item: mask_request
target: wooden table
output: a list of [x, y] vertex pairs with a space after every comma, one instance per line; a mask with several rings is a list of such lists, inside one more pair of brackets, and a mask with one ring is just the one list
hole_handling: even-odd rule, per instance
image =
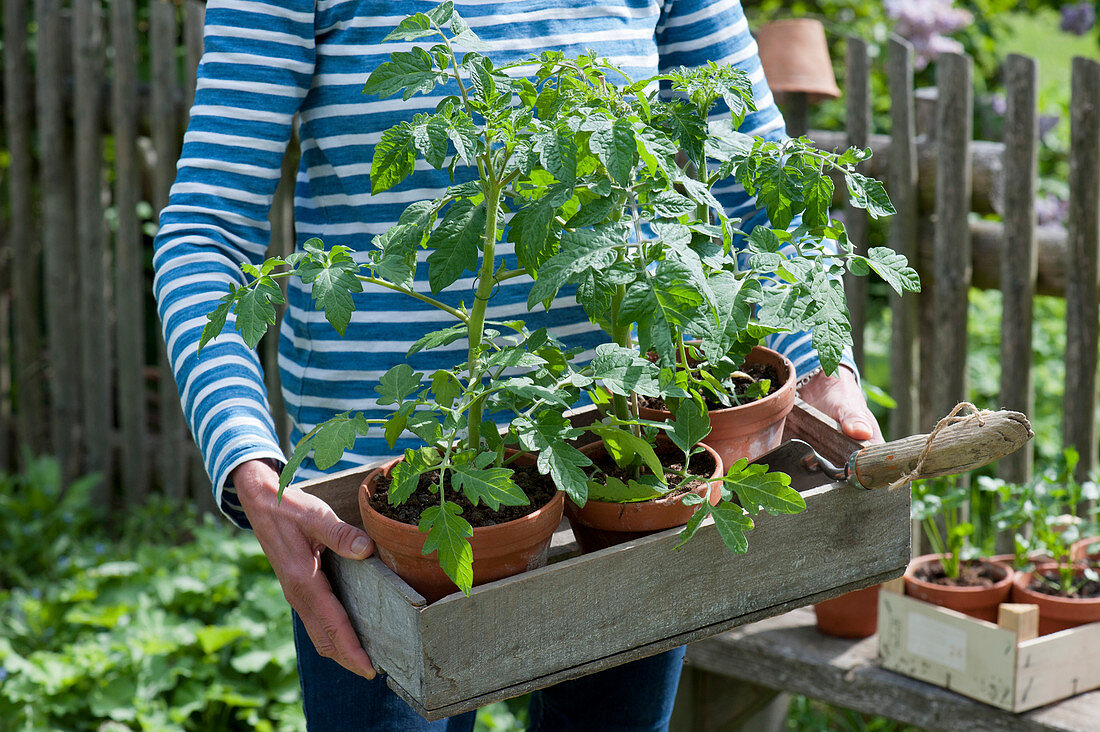
[[850, 641], [828, 637], [815, 631], [813, 609], [805, 608], [748, 625], [688, 646], [685, 693], [678, 701], [679, 727], [700, 731], [762, 728], [758, 722], [745, 726], [743, 719], [766, 705], [768, 698], [746, 699], [744, 682], [761, 688], [796, 693], [862, 712], [878, 715], [931, 730], [1009, 732], [1028, 731], [1100, 732], [1100, 690], [1017, 715], [969, 699], [953, 692], [882, 669], [876, 662], [877, 638]]

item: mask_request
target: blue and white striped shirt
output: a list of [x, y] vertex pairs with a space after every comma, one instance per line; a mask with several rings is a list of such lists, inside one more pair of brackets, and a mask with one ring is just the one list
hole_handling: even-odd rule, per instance
[[[390, 191], [370, 196], [369, 173], [374, 146], [385, 129], [417, 112], [433, 110], [440, 98], [458, 91], [447, 86], [406, 101], [365, 96], [360, 92], [369, 73], [395, 50], [408, 50], [414, 43], [381, 43], [381, 39], [407, 14], [432, 8], [436, 2], [419, 0], [209, 0], [206, 13], [205, 43], [195, 99], [169, 204], [162, 213], [155, 245], [155, 295], [185, 415], [203, 454], [219, 505], [236, 524], [247, 525], [228, 477], [232, 469], [248, 459], [283, 458], [269, 409], [259, 361], [231, 328], [198, 353], [197, 346], [207, 315], [232, 283], [242, 284], [241, 261], [262, 262], [271, 236], [267, 218], [295, 113], [300, 115], [301, 163], [297, 174], [294, 207], [298, 245], [313, 236], [366, 253], [373, 236], [387, 230], [410, 202], [437, 197], [448, 184], [447, 174], [418, 161], [414, 174]], [[486, 0], [457, 0], [455, 7], [491, 49], [485, 52], [500, 66], [554, 48], [574, 57], [594, 48], [636, 80], [679, 66], [696, 66], [709, 61], [734, 64], [750, 74], [758, 110], [746, 118], [741, 131], [774, 139], [786, 133], [768, 87], [739, 0], [531, 0], [521, 3]], [[377, 406], [374, 388], [382, 372], [405, 359], [406, 348], [423, 334], [451, 324], [447, 315], [407, 296], [370, 286], [356, 298], [356, 311], [342, 339], [314, 309], [307, 284], [291, 280], [278, 353], [283, 393], [295, 440], [318, 423], [349, 408], [379, 418], [389, 410]], [[545, 325], [570, 346], [590, 350], [608, 338], [586, 317], [569, 292], [563, 291], [549, 312], [526, 312], [528, 278], [503, 283], [488, 307], [488, 320], [525, 319], [532, 330]], [[788, 356], [803, 375], [819, 365], [806, 333], [775, 337], [770, 344]], [[465, 359], [464, 341], [409, 358], [412, 367], [427, 373]], [[354, 467], [393, 453], [382, 437], [361, 438], [335, 469]], [[751, 219], [755, 202], [732, 182], [714, 188], [729, 215]], [[474, 272], [469, 272], [437, 297], [451, 305], [470, 300]], [[415, 287], [428, 292], [424, 251], [420, 255]], [[309, 460], [299, 470], [299, 480], [320, 474]], [[511, 243], [497, 246], [515, 267]], [[415, 443], [413, 438], [399, 441], [398, 450]]]

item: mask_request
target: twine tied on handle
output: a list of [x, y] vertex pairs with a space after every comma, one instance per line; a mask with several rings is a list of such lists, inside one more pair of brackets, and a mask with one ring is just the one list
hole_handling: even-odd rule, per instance
[[[982, 416], [992, 413], [988, 410], [979, 409], [970, 402], [962, 402], [957, 404], [947, 416], [939, 420], [927, 437], [924, 448], [920, 454], [914, 467], [910, 473], [899, 478], [889, 485], [889, 490], [895, 489], [915, 480], [920, 476], [925, 460], [931, 452], [934, 440], [943, 429], [950, 425], [976, 420], [980, 426], [986, 425]], [[959, 414], [965, 409], [969, 409], [971, 414], [963, 415]]]

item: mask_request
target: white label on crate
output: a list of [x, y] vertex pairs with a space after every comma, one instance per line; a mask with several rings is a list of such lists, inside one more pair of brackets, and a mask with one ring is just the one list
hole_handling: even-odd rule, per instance
[[919, 613], [911, 612], [908, 615], [908, 651], [922, 658], [961, 671], [966, 671], [967, 639], [965, 632]]

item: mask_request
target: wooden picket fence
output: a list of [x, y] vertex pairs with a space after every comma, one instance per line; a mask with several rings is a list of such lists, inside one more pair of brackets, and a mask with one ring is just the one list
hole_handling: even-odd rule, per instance
[[[158, 212], [168, 199], [202, 45], [203, 0], [3, 0], [3, 146], [10, 157], [2, 178], [5, 212], [0, 230], [0, 471], [17, 469], [25, 451], [58, 455], [68, 476], [93, 470], [104, 474], [99, 501], [133, 502], [155, 491], [210, 507], [210, 485], [186, 429], [166, 359], [151, 295], [151, 241], [138, 214], [142, 201]], [[1036, 66], [1032, 59], [1012, 55], [1007, 61], [1008, 115], [1004, 142], [973, 141], [972, 60], [948, 53], [938, 63], [938, 90], [914, 90], [912, 51], [904, 41], [894, 39], [885, 60], [890, 81], [892, 136], [871, 135], [868, 48], [861, 40], [848, 42], [847, 130], [812, 134], [825, 148], [855, 144], [876, 150], [867, 172], [885, 179], [900, 213], [891, 222], [890, 245], [918, 264], [925, 287], [923, 295], [892, 301], [891, 385], [898, 406], [891, 414], [888, 434], [899, 436], [921, 431], [965, 397], [967, 290], [972, 285], [1004, 289], [1002, 405], [1031, 412], [1031, 306], [1036, 292], [1064, 295], [1068, 303], [1064, 440], [1082, 453], [1081, 471], [1096, 467], [1097, 287], [1100, 243], [1100, 62], [1082, 58], [1073, 61], [1071, 199], [1068, 231], [1036, 230], [1034, 212], [1037, 149]], [[298, 162], [290, 152], [272, 214], [272, 251], [289, 252], [293, 238], [291, 182]], [[866, 308], [866, 284], [855, 284], [850, 302], [860, 359]], [[280, 415], [274, 338], [261, 344], [274, 411]], [[1027, 451], [999, 466], [1003, 476], [1022, 481], [1032, 470]], [[866, 223], [855, 211], [846, 212], [854, 241], [866, 241]], [[970, 213], [1003, 212], [1004, 223], [971, 222]], [[149, 59], [138, 59], [138, 33], [148, 34]]]

